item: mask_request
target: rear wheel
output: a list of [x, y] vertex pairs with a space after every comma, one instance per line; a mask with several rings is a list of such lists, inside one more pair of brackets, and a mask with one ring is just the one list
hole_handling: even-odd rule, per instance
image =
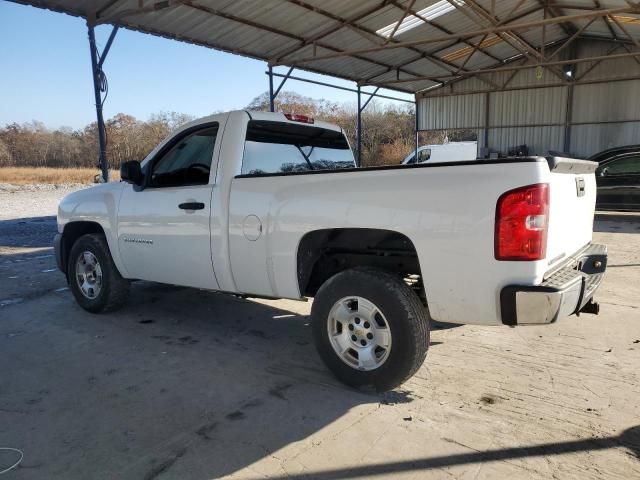
[[381, 392], [397, 387], [413, 375], [424, 362], [429, 342], [429, 319], [427, 311], [416, 294], [397, 276], [378, 270], [357, 268], [338, 273], [322, 285], [315, 298], [312, 308], [313, 333], [317, 349], [330, 370], [343, 382], [354, 387], [372, 387]]
[[72, 246], [67, 269], [70, 287], [78, 304], [87, 311], [94, 313], [113, 311], [123, 306], [127, 299], [129, 288], [129, 282], [121, 276], [116, 267], [111, 256], [105, 237], [99, 234], [88, 234], [79, 238]]

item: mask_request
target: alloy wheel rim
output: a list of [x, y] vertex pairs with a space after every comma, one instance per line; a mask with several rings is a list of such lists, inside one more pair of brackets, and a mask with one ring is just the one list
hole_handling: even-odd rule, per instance
[[383, 313], [374, 303], [362, 297], [356, 296], [348, 296], [337, 301], [333, 306], [328, 316], [327, 325], [329, 341], [334, 351], [342, 361], [353, 368], [363, 371], [369, 371], [377, 369], [385, 363], [389, 356], [392, 344], [392, 337], [389, 325]]
[[78, 258], [76, 262], [75, 274], [77, 284], [83, 296], [88, 299], [93, 300], [98, 297], [102, 288], [102, 272], [101, 267], [95, 255], [91, 252], [85, 250]]

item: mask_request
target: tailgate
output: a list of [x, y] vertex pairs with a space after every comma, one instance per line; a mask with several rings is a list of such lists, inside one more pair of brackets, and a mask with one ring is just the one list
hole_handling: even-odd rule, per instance
[[555, 157], [547, 158], [551, 173], [549, 182], [550, 186], [549, 224], [546, 257], [550, 267], [560, 263], [592, 241], [596, 194], [595, 170], [598, 164], [590, 161]]

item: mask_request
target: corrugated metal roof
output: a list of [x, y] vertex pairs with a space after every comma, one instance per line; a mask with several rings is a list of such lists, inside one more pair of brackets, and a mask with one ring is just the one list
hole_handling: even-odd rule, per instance
[[[92, 23], [108, 23], [164, 37], [193, 43], [278, 64], [295, 65], [302, 69], [402, 91], [416, 92], [458, 80], [458, 74], [469, 75], [475, 70], [498, 67], [523, 56], [540, 59], [540, 45], [568, 38], [590, 20], [577, 18], [557, 23], [509, 32], [481, 34], [468, 38], [453, 37], [506, 25], [520, 24], [569, 15], [580, 15], [598, 8], [592, 0], [573, 0], [565, 5], [555, 2], [544, 9], [544, 2], [536, 0], [370, 0], [97, 0], [88, 3], [71, 0], [13, 0], [22, 3], [87, 18]], [[601, 0], [601, 9], [621, 9], [607, 19], [600, 17], [583, 30], [582, 35], [613, 38], [640, 35], [640, 17], [628, 2], [621, 0]], [[379, 49], [399, 42], [422, 42], [391, 49]], [[391, 39], [380, 33], [385, 28], [396, 33]], [[449, 77], [435, 82], [434, 77]]]

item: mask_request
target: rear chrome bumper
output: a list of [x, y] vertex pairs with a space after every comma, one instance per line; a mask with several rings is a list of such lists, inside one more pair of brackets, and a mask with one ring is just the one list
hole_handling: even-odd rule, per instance
[[583, 250], [560, 269], [550, 274], [540, 285], [534, 286], [511, 285], [503, 288], [500, 296], [502, 323], [508, 325], [537, 324], [547, 324], [572, 314], [578, 314], [582, 311], [589, 313], [597, 313], [597, 305], [593, 303], [592, 299], [603, 278], [607, 263], [607, 246], [598, 244], [591, 244]]

